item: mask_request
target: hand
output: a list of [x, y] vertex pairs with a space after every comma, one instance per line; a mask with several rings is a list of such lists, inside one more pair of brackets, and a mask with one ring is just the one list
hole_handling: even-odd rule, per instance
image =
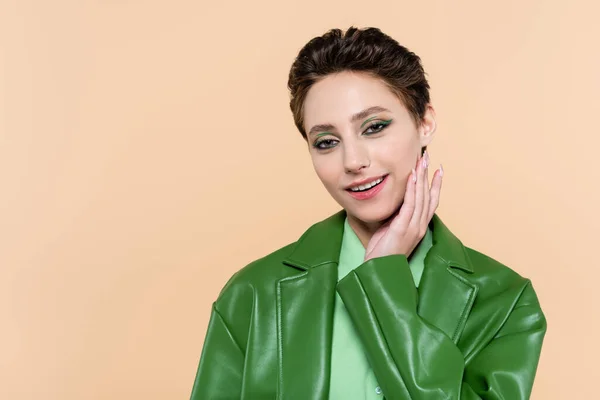
[[[428, 180], [428, 172], [429, 156], [426, 150], [423, 157], [418, 157], [416, 169], [412, 170], [406, 186], [404, 201], [397, 215], [377, 230], [370, 240], [366, 249], [365, 261], [372, 258], [395, 254], [404, 254], [408, 258], [414, 249], [424, 236], [427, 231], [427, 227], [439, 204], [440, 192], [441, 188], [443, 171], [442, 167], [435, 172], [430, 190]], [[413, 180], [416, 175], [416, 182]]]

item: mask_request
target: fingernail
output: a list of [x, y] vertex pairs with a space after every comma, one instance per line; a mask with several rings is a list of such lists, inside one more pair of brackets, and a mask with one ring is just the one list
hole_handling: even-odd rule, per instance
[[440, 174], [439, 174], [441, 178], [444, 174], [444, 172], [442, 164], [440, 164]]
[[417, 180], [415, 168], [413, 168], [411, 172], [412, 174], [412, 179], [415, 184]]
[[428, 164], [428, 154], [426, 150], [423, 155], [422, 164], [423, 168], [427, 168]]

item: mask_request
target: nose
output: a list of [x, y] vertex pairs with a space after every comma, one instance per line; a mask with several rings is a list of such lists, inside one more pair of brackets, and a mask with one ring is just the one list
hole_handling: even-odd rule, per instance
[[366, 146], [360, 143], [350, 143], [346, 142], [344, 149], [344, 168], [347, 173], [354, 173], [358, 172], [362, 169], [370, 166], [370, 158]]

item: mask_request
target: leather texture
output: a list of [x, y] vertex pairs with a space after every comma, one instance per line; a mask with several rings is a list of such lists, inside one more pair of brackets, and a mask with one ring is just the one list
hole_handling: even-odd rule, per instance
[[433, 246], [428, 252], [419, 288], [415, 287], [405, 255], [392, 255], [371, 259], [356, 268], [338, 282], [337, 271], [345, 214], [343, 210], [310, 227], [299, 240], [247, 265], [232, 276], [214, 303], [191, 396], [191, 400], [242, 399], [327, 399], [330, 373], [332, 330], [335, 293], [339, 293], [356, 328], [385, 398], [389, 400], [420, 399], [473, 399], [516, 400], [529, 399], [547, 326], [531, 282], [494, 259], [463, 245], [435, 213], [430, 223], [433, 235]]

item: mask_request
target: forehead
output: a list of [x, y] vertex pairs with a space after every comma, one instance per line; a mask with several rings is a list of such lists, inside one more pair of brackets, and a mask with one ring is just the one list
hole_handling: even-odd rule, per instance
[[353, 114], [373, 106], [382, 106], [394, 113], [403, 113], [404, 107], [396, 95], [380, 80], [365, 74], [346, 71], [329, 75], [313, 85], [310, 89], [305, 100], [304, 111], [305, 128], [309, 129], [316, 124], [326, 123], [337, 124], [348, 123], [349, 117]]

